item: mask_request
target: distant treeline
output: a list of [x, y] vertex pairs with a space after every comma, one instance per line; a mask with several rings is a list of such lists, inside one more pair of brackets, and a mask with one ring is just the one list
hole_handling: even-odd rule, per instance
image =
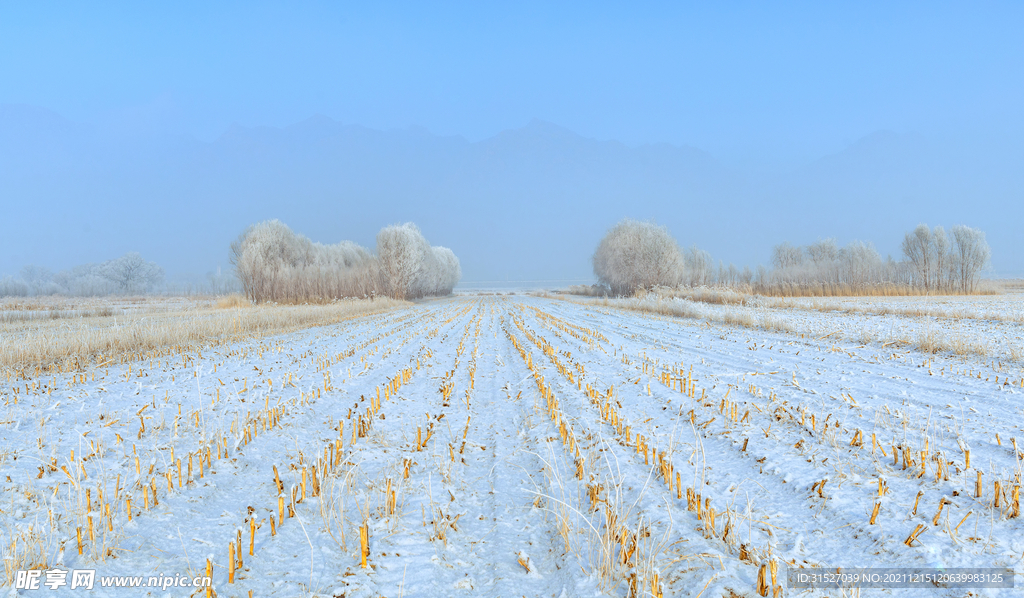
[[398, 299], [408, 299], [449, 294], [462, 276], [459, 260], [450, 249], [430, 245], [416, 226], [410, 223], [386, 227], [377, 234], [377, 255], [350, 241], [327, 245], [313, 242], [276, 219], [251, 226], [231, 246], [231, 260], [245, 295], [253, 302], [285, 302], [290, 303], [321, 302], [350, 297], [368, 297], [383, 295]]
[[722, 286], [756, 294], [796, 296], [883, 294], [976, 293], [980, 273], [990, 264], [990, 250], [982, 231], [961, 225], [954, 226], [948, 235], [940, 225], [932, 229], [923, 224], [906, 234], [902, 242], [903, 259], [882, 258], [870, 243], [855, 241], [841, 248], [834, 239], [824, 239], [804, 247], [783, 243], [773, 247], [771, 267], [759, 266], [754, 270], [720, 264], [716, 267], [709, 253], [694, 247], [684, 253], [666, 228], [650, 223], [625, 219], [609, 230], [593, 255], [593, 267], [600, 284], [591, 288], [576, 288], [576, 293], [629, 295], [656, 287], [703, 286]]
[[18, 278], [6, 277], [0, 280], [0, 296], [13, 296], [17, 297], [49, 295], [92, 296], [119, 294], [144, 294], [157, 290], [164, 283], [164, 270], [157, 264], [147, 261], [139, 253], [131, 252], [116, 259], [97, 264], [87, 264], [54, 273], [45, 267], [31, 265], [23, 267]]

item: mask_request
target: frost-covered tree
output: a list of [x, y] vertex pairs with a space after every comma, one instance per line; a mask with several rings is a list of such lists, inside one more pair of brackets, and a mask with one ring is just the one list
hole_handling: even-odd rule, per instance
[[279, 221], [273, 220], [259, 223], [248, 228], [231, 246], [231, 261], [245, 293], [252, 301], [299, 302], [319, 302], [347, 297], [372, 296], [382, 292], [395, 297], [410, 298], [450, 293], [461, 276], [458, 260], [450, 250], [431, 247], [413, 223], [384, 228], [378, 235], [379, 257], [349, 240], [329, 245], [314, 242], [295, 232]]
[[942, 226], [935, 226], [932, 232], [932, 278], [934, 288], [944, 290], [949, 289], [953, 286], [951, 277], [953, 256], [950, 249], [950, 241]]
[[853, 289], [863, 289], [871, 285], [884, 282], [884, 274], [882, 268], [883, 263], [881, 257], [877, 252], [872, 244], [854, 240], [840, 251], [837, 270], [839, 283]]
[[223, 272], [218, 265], [216, 271], [211, 271], [206, 273], [206, 292], [210, 292], [216, 295], [223, 295], [239, 291], [239, 286], [237, 278], [229, 272]]
[[297, 262], [298, 256], [295, 250], [295, 235], [287, 226], [277, 220], [262, 222], [249, 227], [231, 246], [231, 263], [236, 267], [236, 274], [247, 297], [254, 301], [283, 300], [284, 290], [280, 284], [285, 270]]
[[713, 261], [709, 253], [700, 249], [695, 245], [690, 247], [687, 253], [686, 266], [686, 273], [687, 283], [691, 286], [703, 286], [711, 284], [715, 276]]
[[462, 275], [460, 261], [451, 249], [440, 246], [436, 246], [431, 248], [434, 253], [436, 261], [440, 264], [440, 275], [438, 280], [438, 284], [433, 294], [442, 296], [451, 294], [454, 288], [460, 280]]
[[684, 258], [678, 246], [666, 228], [650, 223], [625, 219], [610, 229], [601, 241], [592, 258], [594, 272], [601, 283], [608, 286], [614, 294], [632, 294], [641, 289], [649, 289], [655, 286], [678, 286], [682, 280], [684, 272]]
[[940, 225], [931, 230], [927, 225], [921, 224], [905, 236], [902, 246], [904, 255], [913, 272], [913, 283], [927, 291], [955, 291], [965, 293], [974, 292], [978, 275], [989, 264], [990, 250], [983, 232], [963, 225], [953, 226], [951, 239]]
[[381, 265], [381, 271], [386, 282], [389, 295], [394, 298], [403, 300], [418, 293], [430, 273], [420, 271], [425, 268], [424, 261], [430, 254], [429, 244], [414, 224], [405, 222], [405, 224], [386, 227], [377, 233], [377, 252]]
[[29, 285], [22, 281], [9, 276], [0, 279], [0, 297], [23, 297], [28, 296], [30, 292]]
[[57, 273], [54, 277], [54, 282], [62, 288], [62, 292], [74, 296], [101, 296], [116, 293], [118, 290], [115, 284], [101, 274], [102, 264], [83, 264]]
[[771, 261], [773, 267], [777, 269], [784, 269], [802, 266], [804, 262], [804, 252], [799, 248], [794, 246], [787, 242], [774, 246]]
[[375, 294], [379, 287], [379, 272], [377, 259], [367, 250], [348, 240], [329, 246], [313, 242], [304, 236], [295, 233], [286, 225], [276, 219], [251, 226], [231, 245], [231, 262], [235, 267], [236, 275], [247, 297], [254, 301], [299, 302], [318, 302], [348, 297], [359, 297]]
[[804, 250], [810, 262], [818, 266], [828, 265], [833, 263], [839, 258], [839, 249], [836, 240], [832, 238], [827, 238], [818, 241], [807, 246]]
[[163, 268], [153, 262], [146, 261], [138, 252], [130, 252], [119, 258], [104, 263], [99, 269], [98, 274], [115, 285], [120, 293], [141, 293], [149, 291], [163, 281], [164, 273]]
[[773, 251], [773, 269], [767, 276], [767, 283], [757, 290], [773, 294], [821, 294], [860, 293], [872, 288], [892, 283], [893, 273], [870, 243], [854, 241], [841, 249], [833, 238], [820, 240], [805, 247], [795, 247], [787, 243], [777, 245]]
[[934, 238], [928, 226], [923, 223], [905, 235], [902, 245], [902, 249], [905, 257], [913, 266], [918, 284], [926, 290], [930, 290], [933, 285], [932, 273], [934, 262]]
[[31, 265], [23, 267], [20, 272], [20, 279], [7, 278], [6, 290], [0, 288], [0, 294], [42, 295], [99, 296], [121, 293], [141, 294], [155, 291], [162, 286], [164, 276], [163, 269], [155, 263], [147, 261], [138, 254], [133, 252], [116, 259], [98, 264], [83, 264], [54, 273], [44, 267]]
[[989, 265], [991, 252], [986, 240], [984, 232], [964, 225], [957, 225], [952, 228], [953, 239], [955, 244], [953, 266], [956, 273], [958, 284], [961, 292], [965, 293], [974, 292], [978, 274]]
[[20, 270], [20, 277], [23, 282], [27, 284], [32, 295], [45, 295], [58, 294], [62, 292], [61, 287], [54, 283], [54, 274], [47, 268], [34, 265], [27, 265]]
[[450, 249], [442, 247], [431, 247], [418, 228], [412, 222], [383, 228], [377, 235], [377, 251], [381, 266], [382, 277], [389, 295], [399, 299], [408, 299], [449, 294], [461, 278], [461, 267], [458, 259]]

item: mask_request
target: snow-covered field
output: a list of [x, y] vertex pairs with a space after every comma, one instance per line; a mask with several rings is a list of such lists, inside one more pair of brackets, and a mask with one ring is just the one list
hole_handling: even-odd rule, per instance
[[[210, 567], [218, 596], [595, 596], [758, 596], [758, 575], [785, 595], [842, 595], [788, 588], [786, 570], [803, 567], [1007, 567], [1024, 574], [1024, 520], [1018, 516], [1024, 439], [1024, 368], [1008, 352], [1020, 335], [1018, 320], [931, 318], [937, 327], [952, 321], [991, 346], [991, 352], [927, 353], [885, 339], [896, 326], [920, 336], [924, 316], [793, 308], [700, 307], [709, 310], [769, 310], [787, 324], [772, 331], [724, 324], [722, 318], [676, 318], [587, 303], [532, 297], [486, 296], [435, 301], [335, 325], [185, 353], [174, 347], [103, 367], [3, 379], [0, 419], [0, 526], [5, 572], [3, 591], [14, 595], [205, 596], [205, 588], [101, 588], [105, 576], [198, 577]], [[17, 571], [32, 568], [97, 571], [95, 589], [16, 589]], [[864, 595], [965, 596], [968, 589], [865, 590]], [[970, 590], [976, 595], [1019, 596], [1018, 589]]]

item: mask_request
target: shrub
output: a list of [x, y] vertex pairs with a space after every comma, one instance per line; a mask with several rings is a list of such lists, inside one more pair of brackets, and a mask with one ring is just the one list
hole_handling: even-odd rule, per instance
[[0, 297], [5, 297], [9, 296], [14, 297], [24, 297], [29, 295], [29, 288], [27, 284], [19, 280], [17, 280], [9, 276], [0, 279]]
[[641, 289], [651, 289], [655, 286], [676, 286], [682, 281], [684, 272], [684, 258], [677, 244], [666, 229], [651, 223], [624, 219], [607, 232], [592, 257], [594, 272], [600, 283], [609, 287], [614, 294], [630, 295]]
[[289, 227], [277, 220], [270, 220], [249, 227], [231, 246], [231, 260], [246, 297], [255, 302], [269, 301], [295, 303], [328, 301], [345, 297], [361, 297], [377, 294], [379, 286], [377, 260], [365, 249], [348, 240], [331, 246], [315, 243], [302, 235], [295, 234]]
[[394, 298], [401, 299], [448, 295], [461, 278], [460, 261], [450, 249], [443, 247], [431, 247], [414, 223], [405, 223], [384, 228], [377, 234], [377, 251], [386, 294]]
[[449, 294], [462, 276], [459, 261], [451, 250], [443, 247], [431, 247], [415, 225], [411, 223], [386, 227], [377, 234], [378, 256], [347, 240], [330, 246], [316, 243], [296, 233], [277, 219], [250, 226], [231, 246], [231, 259], [246, 297], [253, 302], [273, 301], [290, 303], [323, 302], [348, 297], [362, 297], [383, 294], [400, 299]]

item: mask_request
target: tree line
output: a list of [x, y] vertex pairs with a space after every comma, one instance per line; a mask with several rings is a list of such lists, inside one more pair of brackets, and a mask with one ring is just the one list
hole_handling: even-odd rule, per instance
[[231, 246], [231, 261], [246, 297], [255, 302], [321, 302], [350, 297], [370, 297], [381, 295], [402, 299], [449, 295], [462, 276], [458, 258], [450, 249], [429, 244], [415, 224], [409, 223], [384, 227], [377, 235], [377, 254], [350, 241], [329, 245], [313, 242], [276, 219], [250, 226]]
[[784, 242], [772, 248], [771, 267], [759, 266], [754, 270], [719, 263], [717, 267], [708, 253], [694, 246], [683, 252], [666, 228], [651, 223], [625, 219], [611, 228], [599, 243], [591, 261], [600, 286], [592, 292], [627, 295], [656, 287], [703, 286], [723, 286], [747, 292], [769, 295], [816, 295], [976, 293], [981, 272], [989, 266], [991, 254], [984, 232], [964, 225], [953, 226], [949, 235], [940, 225], [933, 229], [923, 224], [905, 234], [902, 244], [903, 259], [882, 258], [870, 242], [854, 241], [841, 248], [834, 239], [826, 239], [801, 247]]
[[8, 276], [0, 280], [0, 296], [39, 296], [46, 295], [97, 296], [117, 294], [145, 294], [157, 290], [164, 283], [164, 269], [155, 263], [145, 260], [138, 252], [130, 252], [118, 258], [101, 263], [85, 264], [54, 273], [45, 267], [31, 265], [23, 267], [18, 278]]

